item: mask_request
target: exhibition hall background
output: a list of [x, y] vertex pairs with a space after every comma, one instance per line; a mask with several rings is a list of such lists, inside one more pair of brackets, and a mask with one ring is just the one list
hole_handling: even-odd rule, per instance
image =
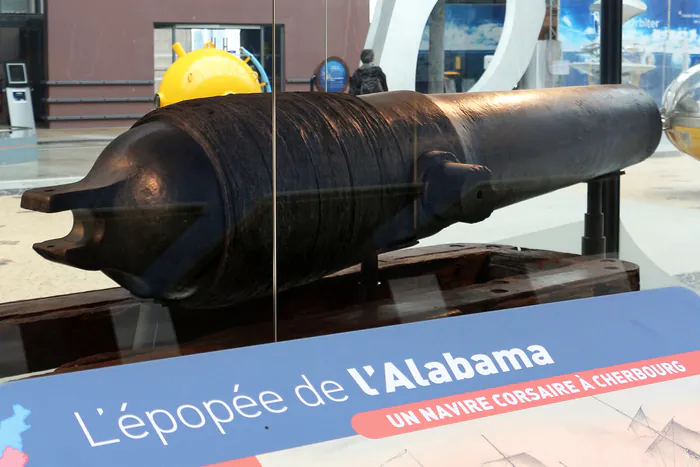
[[[0, 62], [17, 60], [26, 61], [32, 85], [35, 113], [39, 126], [62, 127], [125, 127], [152, 109], [152, 101], [164, 72], [173, 63], [172, 43], [181, 42], [187, 52], [204, 46], [205, 41], [213, 40], [217, 47], [234, 51], [243, 46], [257, 57], [272, 77], [272, 3], [237, 0], [125, 0], [118, 2], [86, 0], [0, 0]], [[326, 55], [340, 57], [353, 69], [359, 62], [359, 54], [364, 45], [377, 0], [277, 0], [277, 89], [287, 91], [308, 90], [310, 78]], [[700, 3], [696, 0], [636, 0], [629, 5], [642, 4], [646, 7], [623, 24], [624, 70], [623, 81], [641, 86], [660, 104], [663, 91], [683, 71], [700, 62]], [[548, 13], [533, 63], [547, 62], [546, 76], [533, 83], [526, 77], [520, 87], [552, 87], [598, 83], [597, 51], [600, 19], [592, 0], [548, 0]], [[444, 56], [445, 92], [467, 91], [479, 80], [499, 44], [505, 17], [505, 0], [443, 0], [444, 4]], [[430, 26], [427, 22], [417, 62], [415, 90], [436, 92], [429, 88]], [[0, 126], [7, 117], [0, 108]]]
[[[0, 10], [0, 16], [5, 17], [0, 30], [0, 61], [23, 60], [29, 62], [35, 90], [35, 114], [41, 121], [54, 127], [77, 126], [128, 126], [130, 122], [152, 109], [155, 81], [172, 61], [172, 25], [188, 28], [178, 30], [177, 37], [189, 52], [192, 48], [192, 28], [207, 30], [253, 28], [248, 36], [258, 34], [247, 46], [260, 60], [261, 32], [265, 35], [264, 42], [266, 68], [271, 71], [271, 38], [272, 2], [237, 0], [123, 0], [116, 2], [88, 0], [51, 0], [46, 2], [43, 14], [19, 13], [29, 10], [26, 0], [22, 3], [15, 1], [11, 14], [8, 9]], [[328, 45], [325, 44], [325, 0], [277, 0], [276, 19], [282, 32], [277, 49], [285, 59], [279, 61], [278, 72], [285, 90], [306, 90], [313, 71], [324, 58], [326, 51], [331, 55], [358, 59], [369, 27], [369, 2], [365, 0], [328, 1]], [[45, 57], [34, 57], [39, 51], [21, 46], [21, 38], [24, 30], [37, 23], [42, 24], [46, 42]], [[75, 102], [82, 98], [111, 98], [111, 102]], [[103, 85], [77, 82], [106, 81]], [[79, 116], [95, 118], [77, 120]]]

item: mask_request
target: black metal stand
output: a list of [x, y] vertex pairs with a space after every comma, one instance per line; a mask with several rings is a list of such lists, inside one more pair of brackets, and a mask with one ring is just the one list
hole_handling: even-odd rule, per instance
[[[620, 84], [622, 76], [622, 26], [623, 0], [602, 0], [601, 9], [601, 53], [600, 57], [601, 75], [601, 84]], [[608, 257], [619, 257], [620, 211], [620, 174], [616, 174], [603, 183], [603, 203], [604, 225], [606, 241], [606, 252]]]
[[610, 180], [603, 182], [603, 202], [604, 234], [606, 238], [605, 252], [607, 258], [619, 258], [620, 244], [620, 173], [613, 175]]
[[[620, 216], [620, 172], [609, 176], [604, 180], [595, 180], [588, 183], [588, 205], [583, 242], [584, 255], [597, 255], [605, 253], [607, 257], [619, 257]], [[602, 0], [601, 9], [601, 45], [600, 62], [601, 84], [621, 84], [622, 55], [622, 16], [623, 0]], [[599, 215], [602, 207], [602, 216]], [[600, 223], [602, 221], [602, 233]]]
[[599, 180], [588, 182], [587, 210], [584, 221], [584, 235], [582, 239], [582, 254], [585, 256], [597, 256], [603, 254], [606, 248], [606, 239], [604, 233], [603, 194], [603, 181]]

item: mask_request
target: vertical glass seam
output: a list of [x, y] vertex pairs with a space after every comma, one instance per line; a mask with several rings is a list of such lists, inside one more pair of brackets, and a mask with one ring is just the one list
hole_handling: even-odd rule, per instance
[[[273, 296], [273, 337], [274, 343], [278, 341], [277, 277], [277, 182], [277, 123], [276, 104], [277, 84], [276, 49], [276, 0], [272, 0], [272, 77], [272, 177], [272, 203], [273, 229], [273, 254], [272, 274]], [[261, 52], [264, 54], [264, 48]]]
[[324, 71], [325, 69], [324, 78], [324, 88], [327, 93], [328, 91], [328, 77], [329, 73], [328, 62], [328, 55], [329, 57], [328, 50], [328, 0], [324, 0], [325, 17], [324, 20], [324, 36], [325, 34], [324, 41], [325, 48]]

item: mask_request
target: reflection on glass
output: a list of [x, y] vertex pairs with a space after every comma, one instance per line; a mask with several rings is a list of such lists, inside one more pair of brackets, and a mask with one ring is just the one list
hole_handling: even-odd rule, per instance
[[[277, 0], [283, 6], [273, 14], [207, 10], [200, 18], [198, 8], [141, 21], [144, 36], [130, 37], [122, 55], [89, 54], [87, 29], [74, 47], [70, 31], [82, 28], [82, 21], [51, 32], [52, 50], [69, 51], [82, 60], [52, 59], [51, 74], [42, 78], [28, 61], [29, 82], [108, 79], [110, 88], [50, 83], [51, 93], [36, 94], [39, 101], [51, 98], [51, 114], [74, 126], [110, 116], [150, 111], [152, 97], [158, 109], [129, 131], [130, 118], [111, 146], [42, 147], [40, 162], [1, 169], [16, 198], [0, 199], [0, 265], [12, 284], [0, 283], [0, 300], [45, 292], [40, 283], [53, 283], [50, 293], [83, 291], [69, 288], [90, 278], [88, 287], [121, 287], [63, 299], [70, 318], [50, 300], [34, 306], [42, 324], [23, 324], [1, 339], [0, 375], [71, 364], [81, 358], [110, 353], [106, 360], [133, 361], [134, 349], [152, 358], [153, 347], [169, 347], [169, 354], [198, 352], [270, 341], [271, 296], [279, 292], [281, 339], [293, 338], [637, 289], [640, 269], [634, 264], [579, 256], [580, 230], [543, 232], [543, 224], [575, 210], [560, 189], [647, 159], [661, 133], [656, 103], [648, 98], [643, 114], [619, 119], [638, 104], [637, 91], [604, 92], [596, 88], [508, 92], [512, 87], [533, 88], [586, 83], [597, 71], [600, 2], [583, 0], [532, 0], [542, 12], [516, 16], [504, 0], [441, 0], [426, 24], [433, 2], [413, 2], [419, 12], [388, 8], [390, 0], [379, 2], [375, 22], [393, 23], [371, 35], [367, 3], [326, 0], [311, 8], [299, 0]], [[697, 35], [680, 33], [677, 10], [671, 11], [672, 31], [666, 37], [668, 7], [647, 0], [648, 7], [626, 0], [625, 68], [640, 71], [629, 80], [655, 93], [674, 73], [692, 64]], [[386, 69], [391, 89], [420, 91], [357, 97], [346, 95], [348, 78], [358, 66], [363, 48], [376, 48], [378, 65]], [[697, 116], [691, 78], [673, 89], [668, 122]], [[502, 94], [468, 95], [490, 79], [505, 61], [514, 85], [498, 83]], [[518, 60], [491, 59], [506, 40], [536, 75], [531, 87]], [[553, 214], [544, 196], [552, 191], [564, 207]], [[306, 89], [315, 71], [319, 82], [314, 93], [281, 93]], [[39, 179], [19, 205], [25, 178]], [[410, 249], [422, 240], [434, 241], [434, 249]], [[511, 18], [528, 33], [511, 34]], [[228, 94], [241, 94], [194, 103], [185, 101]], [[272, 275], [271, 259], [279, 263], [279, 282]], [[478, 236], [481, 223], [498, 234]], [[538, 239], [527, 240], [522, 233], [539, 229]], [[94, 167], [82, 183], [66, 186]], [[82, 269], [106, 271], [96, 279]], [[519, 249], [530, 240], [538, 251]], [[599, 118], [582, 117], [581, 106]], [[81, 159], [76, 173], [69, 162]], [[102, 98], [111, 100], [102, 112]]]

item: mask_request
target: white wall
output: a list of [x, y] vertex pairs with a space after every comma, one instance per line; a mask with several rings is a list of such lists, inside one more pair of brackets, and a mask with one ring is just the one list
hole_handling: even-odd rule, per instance
[[369, 0], [369, 19], [371, 24], [374, 13], [375, 8], [378, 0]]

